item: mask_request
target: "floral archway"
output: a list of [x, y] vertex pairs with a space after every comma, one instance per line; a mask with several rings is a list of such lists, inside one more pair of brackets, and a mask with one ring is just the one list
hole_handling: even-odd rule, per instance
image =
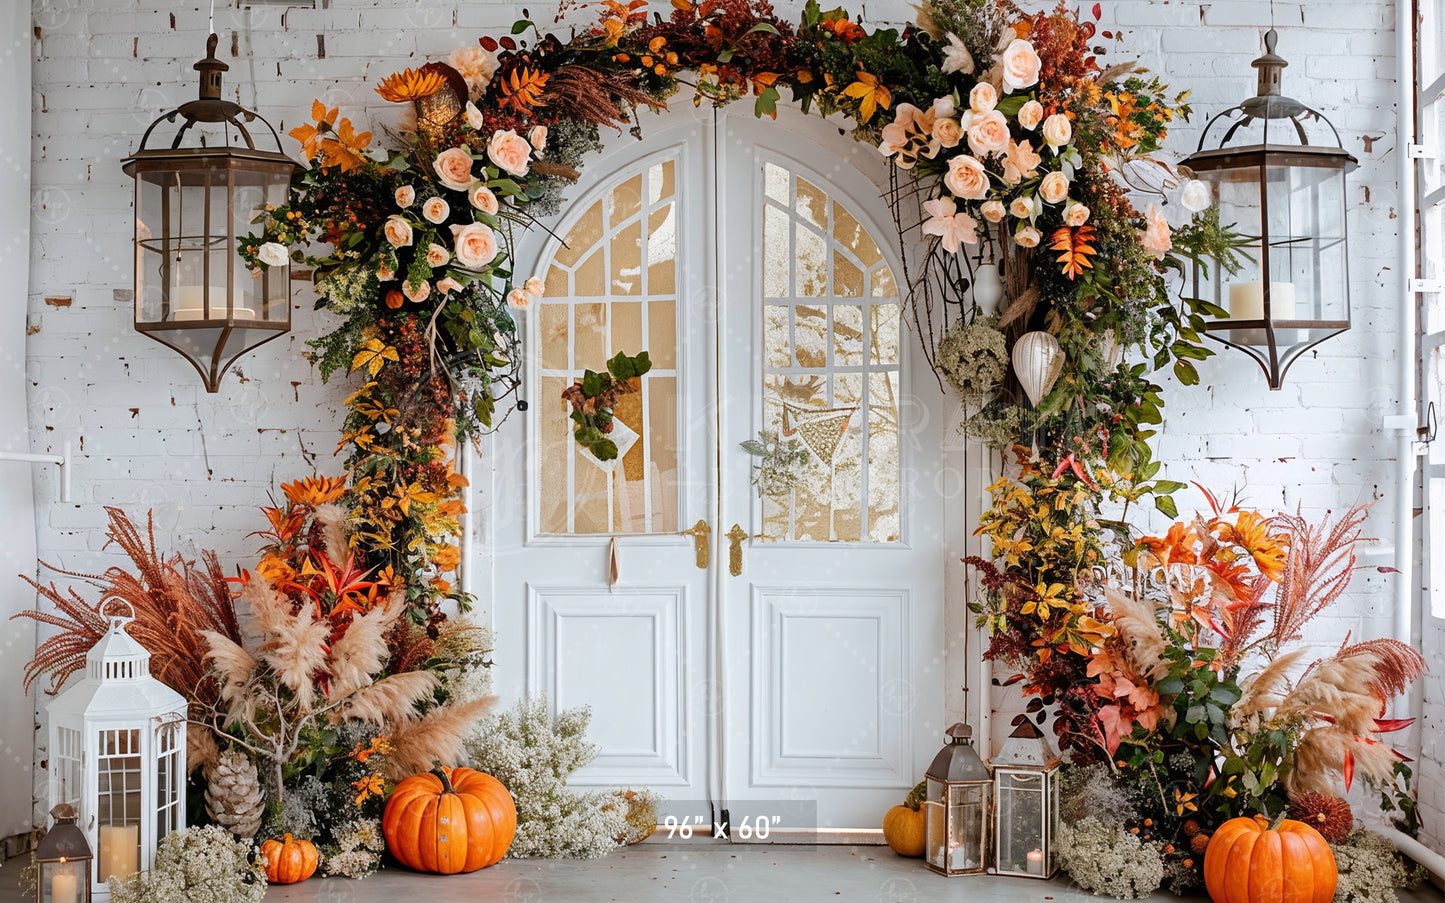
[[[980, 525], [993, 557], [974, 560], [986, 592], [976, 611], [994, 639], [988, 654], [1016, 666], [1041, 724], [1051, 703], [1060, 745], [1150, 788], [1133, 806], [1181, 876], [1200, 877], [1193, 838], [1242, 811], [1282, 812], [1292, 789], [1317, 793], [1358, 768], [1400, 800], [1397, 763], [1373, 736], [1400, 726], [1361, 713], [1399, 691], [1422, 667], [1416, 652], [1382, 643], [1345, 648], [1307, 674], [1358, 673], [1348, 724], [1300, 697], [1292, 710], [1262, 675], [1243, 672], [1245, 650], [1264, 650], [1279, 680], [1302, 618], [1331, 602], [1347, 578], [1358, 513], [1330, 527], [1242, 512], [1225, 503], [1159, 538], [1136, 538], [1121, 521], [1143, 499], [1173, 518], [1180, 483], [1162, 479], [1148, 443], [1164, 416], [1156, 372], [1194, 383], [1205, 318], [1228, 313], [1179, 293], [1176, 276], [1208, 259], [1231, 260], [1241, 238], [1219, 220], [1205, 186], [1156, 157], [1171, 124], [1191, 113], [1186, 99], [1129, 62], [1104, 66], [1098, 7], [1028, 13], [1007, 0], [926, 0], [915, 25], [872, 29], [811, 0], [798, 23], [780, 20], [764, 0], [674, 0], [668, 15], [650, 14], [645, 0], [602, 0], [596, 18], [564, 40], [532, 21], [378, 84], [378, 94], [403, 106], [393, 141], [376, 154], [372, 134], [318, 101], [295, 137], [310, 168], [297, 175], [288, 204], [265, 212], [241, 253], [257, 270], [294, 261], [313, 267], [319, 306], [342, 318], [336, 330], [311, 342], [320, 374], [353, 380], [340, 444], [346, 474], [283, 485], [284, 502], [265, 507], [264, 548], [255, 569], [227, 579], [211, 557], [199, 565], [158, 554], [153, 538], [113, 511], [112, 532], [140, 574], [114, 570], [98, 580], [103, 594], [132, 600], [157, 670], [191, 699], [195, 760], [220, 773], [259, 764], [282, 824], [298, 797], [340, 827], [312, 826], [357, 874], [376, 866], [379, 809], [392, 782], [437, 762], [461, 762], [465, 734], [489, 702], [479, 690], [488, 651], [484, 633], [445, 610], [472, 601], [455, 583], [465, 480], [456, 470], [457, 451], [521, 404], [515, 310], [542, 296], [542, 281], [515, 268], [517, 232], [543, 228], [606, 130], [637, 130], [641, 114], [679, 96], [697, 105], [751, 102], [757, 116], [774, 115], [786, 91], [803, 110], [847, 118], [852, 135], [890, 161], [890, 207], [905, 254], [906, 313], [929, 361], [965, 407], [964, 432], [1018, 454]], [[577, 440], [599, 457], [613, 456], [611, 407], [650, 364], [639, 348], [583, 375], [568, 392]], [[39, 649], [29, 673], [61, 684], [105, 625], [96, 608], [52, 585], [39, 588], [65, 615], [38, 614], [64, 631]], [[1240, 724], [1228, 712], [1245, 698], [1266, 723]], [[242, 636], [236, 601], [256, 620], [261, 643]], [[1261, 611], [1268, 606], [1294, 613], [1267, 631]], [[786, 450], [763, 439], [763, 461]]]

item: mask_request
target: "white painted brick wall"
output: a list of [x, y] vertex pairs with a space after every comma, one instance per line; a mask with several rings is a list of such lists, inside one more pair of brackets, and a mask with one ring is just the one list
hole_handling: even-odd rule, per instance
[[[305, 340], [324, 333], [330, 321], [312, 311], [310, 291], [297, 286], [292, 333], [242, 359], [216, 395], [207, 395], [183, 359], [133, 332], [123, 293], [130, 289], [131, 183], [118, 168], [154, 115], [193, 96], [192, 62], [201, 55], [207, 23], [204, 7], [165, 8], [140, 0], [36, 0], [34, 4], [33, 242], [27, 363], [31, 431], [35, 450], [58, 450], [67, 439], [75, 446], [74, 505], [58, 505], [52, 475], [41, 473], [36, 491], [40, 555], [62, 567], [94, 572], [114, 560], [100, 550], [105, 505], [120, 505], [138, 516], [152, 507], [161, 539], [178, 535], [184, 547], [217, 549], [230, 563], [247, 563], [256, 545], [257, 505], [282, 480], [337, 467], [332, 457], [345, 385], [324, 386], [301, 357]], [[1287, 92], [1310, 100], [1332, 118], [1361, 167], [1351, 180], [1351, 285], [1356, 327], [1295, 364], [1284, 390], [1270, 393], [1255, 365], [1227, 352], [1202, 365], [1202, 385], [1167, 389], [1169, 420], [1158, 447], [1171, 478], [1201, 481], [1219, 493], [1241, 486], [1249, 502], [1267, 508], [1296, 506], [1313, 515], [1391, 494], [1393, 444], [1379, 424], [1396, 399], [1396, 325], [1393, 11], [1385, 1], [1275, 3]], [[215, 12], [230, 96], [258, 109], [283, 133], [303, 121], [314, 96], [341, 107], [362, 127], [382, 127], [389, 108], [372, 91], [376, 78], [508, 27], [521, 5], [407, 0], [323, 0], [324, 9], [233, 8], [224, 2]], [[1128, 51], [1176, 86], [1194, 89], [1195, 121], [1174, 129], [1168, 148], [1181, 156], [1192, 150], [1202, 121], [1250, 93], [1266, 5], [1244, 0], [1110, 0], [1100, 26], [1121, 35], [1111, 61]], [[1314, 635], [1333, 642], [1347, 629], [1359, 637], [1389, 635], [1391, 580], [1364, 570], [1340, 609], [1313, 626]], [[1371, 513], [1363, 564], [1389, 564], [1394, 524], [1388, 503]], [[867, 7], [871, 19], [900, 21], [912, 15], [906, 1], [890, 0]], [[1439, 776], [1442, 754], [1435, 750], [1422, 767]], [[1445, 700], [1438, 677], [1428, 686], [1432, 705]], [[1435, 799], [1426, 815], [1438, 826], [1445, 816]], [[70, 297], [69, 307], [49, 306], [46, 297]], [[533, 13], [550, 16], [547, 3], [532, 2]], [[317, 57], [317, 35], [325, 38], [326, 58]], [[1202, 502], [1185, 492], [1184, 509]], [[242, 53], [229, 55], [233, 33]]]

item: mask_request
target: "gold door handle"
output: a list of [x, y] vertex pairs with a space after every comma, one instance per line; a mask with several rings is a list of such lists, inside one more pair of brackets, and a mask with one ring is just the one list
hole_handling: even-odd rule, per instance
[[735, 523], [726, 535], [730, 541], [729, 570], [732, 576], [740, 576], [742, 572], [742, 542], [750, 537], [747, 531], [742, 528], [739, 524]]
[[683, 535], [693, 536], [696, 564], [697, 568], [706, 570], [709, 566], [710, 560], [710, 539], [711, 529], [705, 519], [700, 519], [692, 528], [679, 532]]

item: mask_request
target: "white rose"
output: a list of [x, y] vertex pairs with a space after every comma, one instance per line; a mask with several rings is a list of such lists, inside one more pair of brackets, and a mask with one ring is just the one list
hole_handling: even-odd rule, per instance
[[1000, 67], [1003, 87], [1010, 93], [1032, 86], [1038, 82], [1042, 63], [1032, 44], [1022, 39], [1015, 39], [1004, 49], [1000, 62]]
[[1043, 121], [1042, 133], [1045, 140], [1050, 146], [1056, 149], [1068, 144], [1072, 136], [1072, 125], [1064, 114], [1053, 114]]
[[1040, 232], [1035, 228], [1031, 226], [1027, 226], [1018, 231], [1015, 236], [1015, 241], [1020, 247], [1029, 248], [1037, 247], [1042, 237]]
[[1028, 198], [1024, 197], [1016, 197], [1010, 204], [1008, 209], [1010, 214], [1019, 219], [1026, 219], [1031, 217], [1034, 213], [1032, 201]]
[[994, 109], [998, 101], [998, 94], [993, 85], [987, 82], [980, 82], [970, 91], [969, 98], [970, 109], [978, 113], [986, 113]]
[[464, 117], [467, 124], [475, 131], [482, 132], [485, 128], [485, 119], [479, 109], [469, 100], [464, 107]]
[[951, 118], [955, 116], [957, 111], [955, 101], [952, 95], [950, 94], [934, 99], [931, 109], [936, 119]]
[[1084, 225], [1089, 219], [1091, 212], [1086, 205], [1076, 202], [1072, 202], [1065, 207], [1063, 214], [1064, 223], [1071, 227], [1078, 227]]
[[1181, 192], [1180, 199], [1183, 206], [1192, 213], [1200, 212], [1211, 205], [1211, 195], [1209, 185], [1201, 180], [1194, 179], [1186, 182]]
[[409, 207], [415, 201], [415, 189], [409, 185], [403, 185], [397, 189], [394, 196], [396, 204], [400, 207], [405, 208]]
[[289, 255], [286, 247], [276, 242], [266, 242], [260, 246], [257, 252], [257, 259], [268, 267], [283, 266], [289, 263]]

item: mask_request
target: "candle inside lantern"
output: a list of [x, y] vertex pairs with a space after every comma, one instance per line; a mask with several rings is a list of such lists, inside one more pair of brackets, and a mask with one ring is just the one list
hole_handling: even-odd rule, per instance
[[1043, 875], [1043, 855], [1041, 850], [1036, 849], [1029, 851], [1026, 855], [1028, 873], [1034, 875]]
[[102, 825], [100, 829], [99, 872], [101, 883], [112, 876], [124, 878], [139, 871], [139, 825]]
[[78, 903], [77, 877], [72, 874], [63, 873], [52, 876], [50, 890], [50, 903]]
[[[171, 319], [177, 321], [206, 319], [204, 289], [198, 285], [184, 285], [175, 287], [171, 299]], [[210, 285], [209, 292], [211, 317], [224, 317], [226, 313], [227, 288], [223, 285]], [[232, 309], [232, 317], [239, 319], [255, 319], [256, 315], [253, 309], [239, 306]]]
[[[1264, 297], [1263, 282], [1244, 282], [1230, 284], [1230, 319], [1264, 320]], [[1288, 282], [1270, 281], [1271, 322], [1295, 319], [1296, 315], [1296, 299], [1294, 283]], [[1250, 345], [1266, 345], [1268, 341], [1265, 330], [1235, 330], [1236, 341]], [[1275, 331], [1276, 345], [1292, 345], [1297, 339], [1295, 330]]]

